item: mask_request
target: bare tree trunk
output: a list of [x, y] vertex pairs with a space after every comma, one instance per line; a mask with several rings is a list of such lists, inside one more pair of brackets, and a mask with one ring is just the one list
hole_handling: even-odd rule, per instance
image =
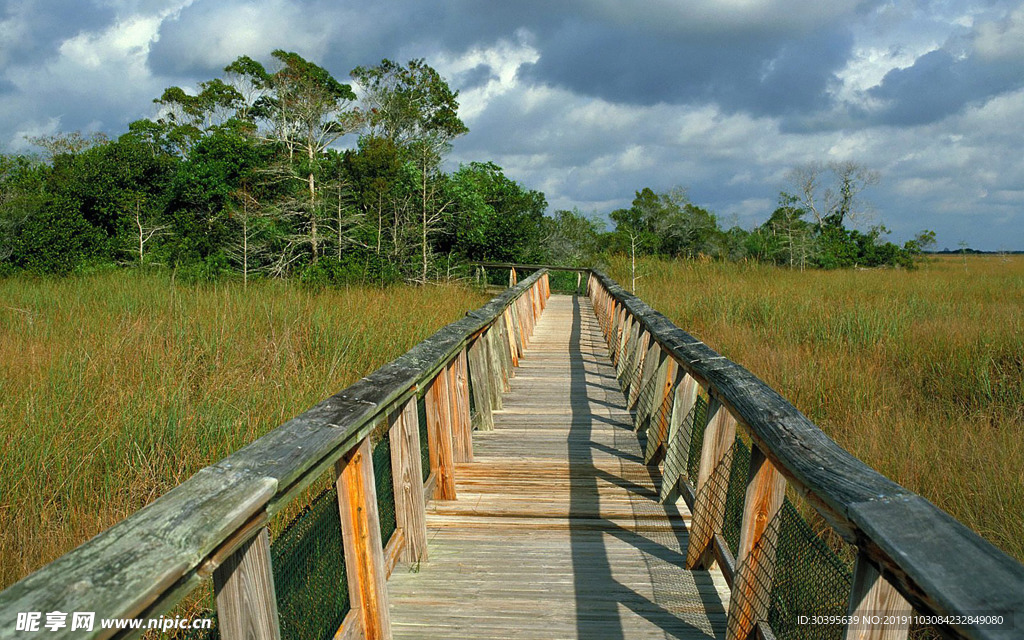
[[139, 257], [139, 264], [142, 265], [144, 261], [144, 232], [141, 220], [141, 205], [140, 200], [138, 197], [136, 201], [135, 220], [139, 235], [138, 251]]
[[427, 280], [428, 265], [427, 252], [428, 222], [427, 194], [426, 153], [424, 149], [423, 156], [423, 164], [421, 169], [422, 199], [422, 280], [425, 284]]

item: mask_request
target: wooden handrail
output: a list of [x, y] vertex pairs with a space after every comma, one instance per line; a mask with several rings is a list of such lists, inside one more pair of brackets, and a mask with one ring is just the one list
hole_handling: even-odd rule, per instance
[[[343, 524], [350, 531], [376, 530], [380, 523], [368, 521], [367, 495], [372, 496], [372, 468], [368, 468], [368, 437], [381, 422], [391, 419], [397, 441], [418, 439], [407, 422], [416, 416], [408, 401], [438, 377], [454, 379], [451, 404], [460, 413], [439, 418], [453, 421], [460, 430], [469, 429], [465, 350], [483, 338], [490, 346], [492, 362], [475, 361], [486, 370], [472, 372], [483, 383], [496, 379], [507, 385], [508, 369], [495, 363], [511, 361], [511, 332], [526, 341], [547, 295], [547, 270], [539, 270], [461, 319], [446, 326], [403, 355], [231, 455], [202, 470], [149, 505], [75, 549], [0, 592], [0, 640], [19, 637], [14, 621], [24, 612], [95, 612], [97, 618], [156, 618], [212, 574], [217, 579], [218, 607], [229, 606], [232, 620], [256, 620], [255, 637], [277, 638], [272, 579], [266, 580], [269, 563], [266, 522], [331, 467], [336, 470]], [[346, 564], [368, 580], [380, 581], [381, 541], [370, 538], [370, 547], [349, 538], [344, 543], [356, 543], [353, 553], [346, 553]], [[390, 637], [385, 612], [362, 612], [364, 637]], [[45, 634], [49, 638], [112, 638], [117, 631], [97, 627], [90, 632], [65, 628]], [[240, 637], [240, 629], [229, 620], [220, 629], [226, 640]], [[378, 596], [354, 597], [353, 604], [372, 600], [374, 607], [387, 606]], [[396, 482], [410, 482], [408, 468], [394, 473]], [[399, 459], [413, 459], [419, 470], [419, 452], [405, 452]], [[232, 580], [237, 572], [246, 572], [245, 579]], [[374, 587], [360, 583], [362, 591]]]
[[[764, 532], [753, 522], [777, 511], [782, 489], [776, 480], [779, 473], [848, 542], [859, 551], [850, 611], [863, 610], [866, 594], [880, 603], [873, 612], [905, 610], [885, 593], [890, 587], [921, 613], [939, 616], [1003, 614], [1011, 621], [1000, 627], [970, 623], [970, 619], [936, 626], [952, 637], [996, 639], [1019, 638], [1024, 620], [1024, 566], [922, 497], [883, 476], [839, 446], [777, 392], [741, 366], [716, 353], [601, 272], [593, 270], [587, 287], [620, 371], [638, 371], [637, 361], [644, 357], [648, 337], [686, 373], [677, 384], [677, 398], [685, 394], [682, 381], [688, 376], [707, 391], [711, 401], [748, 433], [753, 444], [751, 479], [747, 487], [738, 564]], [[714, 466], [723, 456], [722, 441], [732, 439], [727, 435], [712, 442], [705, 440], [703, 465]], [[730, 637], [744, 637], [751, 629], [734, 630], [730, 619]], [[635, 386], [648, 382], [653, 368], [648, 367]], [[695, 528], [705, 515], [694, 513]], [[712, 436], [720, 435], [718, 427], [708, 426]], [[875, 637], [871, 629], [856, 637]], [[676, 489], [663, 486], [663, 497]], [[734, 583], [734, 605], [740, 599]], [[669, 428], [678, 422], [675, 410]]]

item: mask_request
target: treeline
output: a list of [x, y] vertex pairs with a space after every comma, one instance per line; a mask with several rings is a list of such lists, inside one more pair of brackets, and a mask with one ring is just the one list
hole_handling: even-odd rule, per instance
[[[259, 276], [294, 276], [315, 283], [425, 281], [449, 275], [454, 266], [469, 260], [536, 261], [542, 258], [546, 202], [542, 193], [521, 187], [492, 162], [474, 162], [447, 174], [441, 167], [453, 139], [469, 131], [457, 115], [458, 95], [436, 71], [419, 59], [402, 66], [389, 60], [351, 71], [360, 95], [325, 69], [291, 52], [275, 50], [273, 70], [244, 55], [225, 68], [224, 77], [203, 82], [193, 92], [171, 86], [157, 100], [159, 117], [131, 122], [127, 132], [115, 139], [68, 134], [33, 139], [47, 157], [0, 156], [0, 272], [66, 273], [111, 265], [164, 265], [186, 278], [205, 279], [235, 273], [245, 280]], [[353, 148], [339, 152], [345, 138]]]
[[[850, 219], [866, 217], [859, 196], [862, 189], [877, 180], [877, 175], [854, 163], [834, 163], [827, 165], [805, 165], [790, 172], [795, 192], [781, 191], [777, 206], [764, 223], [750, 230], [735, 226], [724, 228], [715, 214], [691, 202], [682, 188], [658, 194], [647, 187], [637, 192], [631, 207], [609, 213], [615, 229], [606, 232], [601, 223], [575, 212], [562, 211], [556, 214], [557, 227], [571, 240], [552, 243], [556, 256], [571, 260], [580, 255], [579, 264], [598, 262], [603, 254], [616, 253], [635, 256], [650, 255], [689, 259], [700, 257], [730, 261], [751, 260], [802, 269], [893, 266], [910, 267], [936, 241], [934, 232], [926, 230], [902, 245], [882, 240], [888, 230], [882, 225], [871, 226], [865, 231], [849, 228]], [[564, 246], [574, 250], [557, 252]]]
[[547, 217], [545, 194], [519, 186], [491, 162], [473, 162], [449, 173], [441, 169], [453, 140], [469, 131], [458, 115], [458, 93], [422, 59], [401, 65], [389, 60], [350, 71], [354, 86], [338, 81], [330, 72], [294, 53], [277, 50], [271, 69], [244, 55], [225, 67], [223, 77], [203, 82], [190, 91], [173, 86], [153, 101], [160, 106], [157, 118], [134, 121], [117, 139], [71, 133], [31, 139], [46, 156], [0, 155], [0, 275], [22, 271], [60, 274], [118, 265], [166, 267], [185, 279], [295, 277], [312, 284], [422, 282], [464, 274], [467, 261], [550, 263], [577, 266], [600, 265], [609, 254], [762, 261], [797, 268], [908, 265], [935, 241], [931, 231], [901, 246], [881, 240], [886, 228], [849, 229], [847, 223], [862, 214], [859, 194], [878, 177], [855, 162], [802, 166], [791, 173], [792, 190], [780, 194], [777, 207], [763, 224], [751, 230], [723, 227], [717, 215], [691, 202], [682, 188], [659, 194], [648, 188], [638, 191], [630, 207], [610, 212], [611, 232], [599, 219], [564, 210]]

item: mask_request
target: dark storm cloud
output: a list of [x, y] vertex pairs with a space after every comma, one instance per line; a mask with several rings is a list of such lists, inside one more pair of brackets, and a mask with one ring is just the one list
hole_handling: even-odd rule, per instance
[[745, 31], [730, 38], [719, 34], [679, 34], [649, 33], [635, 29], [615, 30], [607, 24], [570, 19], [551, 32], [537, 38], [542, 58], [526, 72], [531, 79], [615, 102], [647, 105], [662, 102], [681, 104], [715, 102], [728, 109], [748, 111], [760, 115], [775, 115], [824, 107], [827, 101], [826, 88], [837, 70], [846, 63], [852, 43], [851, 33], [841, 26], [815, 31], [792, 38], [779, 38], [776, 34]]
[[961, 111], [966, 105], [979, 103], [989, 98], [1024, 86], [1024, 62], [1003, 60], [987, 61], [976, 55], [965, 57], [957, 56], [945, 49], [938, 49], [919, 57], [911, 67], [889, 71], [880, 85], [869, 90], [871, 96], [885, 101], [885, 108], [875, 116], [879, 123], [897, 125], [918, 125], [936, 121]]
[[[647, 105], [663, 102], [685, 104], [714, 101], [730, 109], [770, 115], [809, 111], [826, 107], [828, 83], [847, 60], [853, 41], [849, 28], [841, 24], [788, 30], [774, 22], [746, 25], [733, 31], [720, 25], [702, 31], [700, 24], [660, 29], [646, 23], [632, 24], [598, 9], [596, 4], [531, 2], [481, 4], [464, 0], [450, 0], [446, 3], [357, 3], [306, 2], [294, 15], [281, 17], [280, 41], [262, 43], [268, 51], [240, 51], [226, 46], [221, 56], [207, 54], [220, 48], [217, 28], [247, 3], [198, 2], [184, 9], [176, 19], [166, 21], [151, 51], [150, 64], [156, 74], [206, 76], [217, 75], [230, 59], [242, 53], [264, 59], [273, 47], [300, 49], [304, 43], [287, 41], [289, 34], [315, 31], [331, 42], [318, 61], [342, 78], [358, 64], [373, 64], [382, 57], [403, 58], [422, 57], [439, 50], [457, 53], [500, 40], [516, 41], [527, 37], [541, 58], [523, 73], [528, 80], [619, 103]], [[453, 78], [454, 84], [468, 89], [484, 76]], [[237, 29], [254, 28], [241, 23]]]
[[10, 2], [3, 10], [0, 20], [10, 22], [15, 33], [5, 33], [8, 38], [13, 37], [13, 41], [0, 43], [0, 49], [5, 64], [21, 64], [51, 56], [61, 43], [83, 31], [102, 28], [109, 25], [116, 15], [113, 8], [79, 0], [49, 0], [42, 2]]

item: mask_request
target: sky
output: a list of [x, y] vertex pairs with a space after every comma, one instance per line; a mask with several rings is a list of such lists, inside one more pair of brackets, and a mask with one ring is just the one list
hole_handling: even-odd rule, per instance
[[637, 190], [685, 187], [692, 201], [716, 213], [725, 226], [753, 227], [767, 220], [782, 190], [794, 190], [788, 176], [794, 167], [815, 162], [854, 161], [880, 173], [880, 181], [863, 192], [870, 211], [856, 225], [884, 224], [899, 243], [928, 228], [937, 232], [937, 247], [1024, 251], [1024, 4], [999, 0], [893, 1], [867, 0], [516, 0], [393, 0], [387, 3], [362, 0], [2, 0], [0, 15], [0, 152], [31, 152], [24, 137], [74, 131], [122, 134], [130, 121], [157, 114], [152, 100], [170, 86], [190, 87], [221, 75], [223, 67], [242, 54], [267, 62], [274, 48], [295, 51], [345, 80], [357, 65], [424, 58], [460, 92], [460, 114], [471, 132], [456, 141], [449, 162], [494, 161], [523, 186], [545, 192], [550, 211], [575, 208], [600, 217], [631, 202]]

